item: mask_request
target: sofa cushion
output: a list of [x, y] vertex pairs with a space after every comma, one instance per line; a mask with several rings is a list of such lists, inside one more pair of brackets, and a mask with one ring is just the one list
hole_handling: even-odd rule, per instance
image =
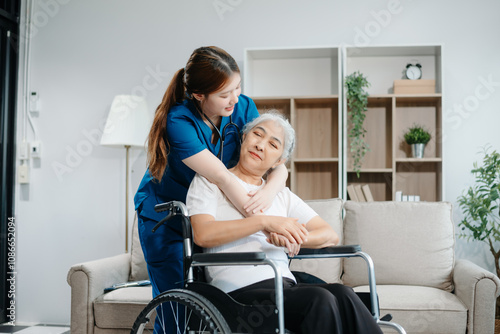
[[[344, 244], [359, 244], [364, 252], [368, 253], [372, 257], [374, 264], [377, 284], [416, 285], [433, 287], [449, 291], [453, 290], [452, 273], [454, 262], [454, 226], [452, 220], [452, 207], [450, 203], [439, 202], [358, 202], [347, 201], [345, 205]], [[344, 273], [343, 280], [346, 285], [355, 286], [368, 284], [366, 265], [363, 260], [357, 258], [344, 261]]]
[[[291, 261], [290, 267], [292, 271], [303, 271], [314, 275], [329, 283], [335, 283], [340, 282], [340, 277], [342, 270], [342, 259], [314, 259], [300, 260], [296, 259]], [[337, 233], [340, 239], [340, 243], [342, 243], [342, 236], [343, 232], [342, 227], [342, 210], [343, 200], [336, 198], [331, 199], [317, 200], [309, 200], [305, 202], [320, 215], [327, 223], [328, 222]]]
[[[409, 333], [465, 333], [467, 325], [467, 309], [463, 303], [453, 294], [440, 289], [420, 286], [386, 285], [377, 286], [377, 292], [379, 297], [380, 311], [381, 316], [390, 313], [393, 317], [392, 321], [399, 324]], [[360, 286], [353, 289], [357, 292], [369, 292], [369, 286]], [[391, 331], [384, 330], [384, 334]]]
[[142, 248], [139, 237], [138, 228], [138, 219], [136, 213], [134, 220], [132, 231], [131, 257], [131, 262], [130, 281], [134, 281], [143, 280], [149, 279], [147, 268]]
[[94, 302], [95, 325], [100, 328], [105, 329], [119, 329], [117, 328], [131, 329], [136, 318], [152, 298], [152, 290], [151, 286], [146, 286], [144, 287], [137, 287], [121, 288], [99, 296]]

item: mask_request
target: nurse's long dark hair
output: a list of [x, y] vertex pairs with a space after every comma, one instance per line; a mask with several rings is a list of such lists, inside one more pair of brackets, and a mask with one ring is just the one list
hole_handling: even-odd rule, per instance
[[147, 156], [149, 168], [149, 172], [155, 180], [160, 181], [165, 171], [167, 164], [167, 157], [171, 147], [167, 141], [166, 125], [168, 112], [176, 103], [180, 103], [185, 99], [192, 99], [194, 103], [198, 104], [198, 101], [192, 97], [192, 93], [207, 95], [215, 92], [222, 88], [233, 73], [239, 73], [240, 71], [236, 61], [225, 51], [217, 47], [210, 46], [196, 49], [192, 54], [187, 63], [185, 68], [181, 69], [176, 72], [167, 89], [160, 104], [156, 110], [153, 122], [148, 138], [148, 143]]

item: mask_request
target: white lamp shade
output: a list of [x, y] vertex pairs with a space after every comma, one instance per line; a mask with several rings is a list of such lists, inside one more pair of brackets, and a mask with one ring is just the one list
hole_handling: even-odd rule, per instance
[[150, 117], [146, 101], [142, 97], [130, 95], [119, 95], [114, 98], [111, 106], [101, 140], [100, 144], [106, 146], [144, 146], [151, 126]]

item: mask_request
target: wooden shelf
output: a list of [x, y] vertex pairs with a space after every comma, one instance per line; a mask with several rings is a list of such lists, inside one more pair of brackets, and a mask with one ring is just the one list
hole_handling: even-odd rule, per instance
[[261, 98], [257, 99], [253, 99], [260, 114], [272, 109], [275, 109], [288, 118], [290, 118], [291, 110], [291, 100], [284, 98], [272, 98], [266, 99]]
[[339, 135], [339, 117], [338, 106], [339, 102], [338, 98], [321, 98], [317, 99], [313, 98], [295, 98], [293, 101], [293, 108], [292, 123], [296, 132], [296, 142], [295, 159], [339, 158], [339, 143], [338, 139]]
[[438, 201], [442, 200], [440, 196], [442, 188], [442, 171], [441, 164], [438, 162], [427, 161], [429, 162], [397, 164], [395, 174], [395, 187], [397, 191], [402, 191], [404, 195], [419, 195], [421, 201]]
[[244, 81], [243, 87], [246, 94], [250, 96], [295, 96], [339, 94], [341, 68], [340, 63], [340, 47], [326, 47], [310, 48], [249, 48], [245, 50], [244, 61], [245, 66], [243, 75]]
[[[349, 151], [347, 146], [347, 171], [346, 184], [369, 184], [372, 189], [372, 193], [376, 193], [375, 200], [394, 200], [396, 190], [408, 195], [420, 195], [421, 200], [430, 201], [442, 201], [442, 140], [442, 81], [441, 46], [374, 47], [347, 48], [344, 69], [346, 76], [358, 70], [365, 75], [370, 83], [367, 111], [365, 121], [366, 134], [365, 139], [371, 150], [367, 153], [363, 162], [359, 179], [350, 164]], [[436, 92], [427, 94], [393, 94], [393, 80], [402, 79], [403, 70], [407, 63], [413, 63], [417, 61], [423, 66], [423, 79], [431, 79], [436, 81]], [[412, 158], [411, 148], [404, 140], [404, 133], [415, 124], [421, 124], [431, 132], [432, 139], [426, 146], [423, 159]]]
[[347, 173], [347, 181], [349, 185], [368, 185], [375, 201], [386, 201], [392, 199], [392, 191], [393, 175], [392, 169], [385, 172], [364, 172], [360, 173], [359, 179], [355, 173]]
[[415, 98], [415, 100], [421, 100], [427, 98], [429, 99], [427, 100], [433, 100], [437, 98], [441, 98], [443, 94], [439, 93], [434, 93], [432, 94], [377, 94], [369, 95], [370, 98], [379, 98], [381, 99], [385, 98], [390, 99], [395, 98], [402, 99], [404, 98], [411, 99]]
[[295, 164], [294, 169], [295, 171], [292, 177], [292, 191], [304, 200], [309, 199], [323, 199], [339, 197], [339, 185], [338, 181], [339, 167], [337, 162], [325, 162], [306, 163], [299, 163]]
[[[391, 168], [383, 168], [381, 169], [362, 169], [361, 168], [360, 173], [390, 173], [394, 170]], [[352, 170], [347, 170], [348, 173], [356, 173], [355, 171], [351, 169]]]
[[300, 158], [296, 158], [292, 161], [295, 163], [321, 163], [338, 162], [339, 160], [339, 158], [304, 158], [298, 159]]
[[438, 157], [434, 158], [427, 158], [423, 157], [425, 158], [396, 158], [396, 163], [417, 163], [436, 162], [442, 162], [442, 158]]
[[287, 165], [290, 174], [287, 183], [291, 190], [304, 199], [321, 199], [341, 196], [340, 182], [342, 169], [339, 165], [340, 156], [339, 137], [341, 127], [339, 108], [340, 100], [337, 95], [320, 95], [316, 96], [278, 97], [258, 97], [253, 99], [260, 113], [264, 113], [270, 109], [276, 109], [289, 119], [296, 132], [296, 147], [293, 155]]
[[[289, 119], [296, 132], [296, 150], [287, 165], [290, 175], [287, 184], [297, 195], [304, 199], [339, 197], [346, 199], [346, 189], [348, 185], [369, 185], [375, 201], [394, 201], [396, 190], [408, 195], [419, 195], [423, 201], [442, 201], [442, 167], [443, 163], [442, 140], [442, 73], [441, 45], [416, 46], [319, 47], [313, 48], [245, 49], [244, 90], [255, 102], [260, 113], [275, 108]], [[353, 170], [349, 150], [347, 106], [342, 75], [346, 76], [356, 71], [363, 73], [371, 84], [365, 121], [365, 139], [370, 149], [363, 160], [359, 178]], [[402, 79], [405, 64], [419, 62], [422, 66], [424, 79], [436, 80], [436, 92], [428, 94], [393, 94], [394, 80]], [[404, 132], [417, 122], [430, 130], [432, 137], [426, 148], [422, 159], [411, 158], [411, 147], [404, 142]]]

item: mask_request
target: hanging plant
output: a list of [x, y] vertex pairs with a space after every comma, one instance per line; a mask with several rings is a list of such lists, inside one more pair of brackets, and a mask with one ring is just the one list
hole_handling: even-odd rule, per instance
[[368, 93], [363, 89], [369, 87], [370, 85], [366, 78], [359, 72], [355, 72], [345, 78], [345, 84], [347, 91], [347, 100], [349, 127], [348, 136], [350, 140], [350, 150], [353, 163], [353, 169], [359, 179], [360, 173], [363, 157], [370, 150], [368, 144], [364, 141], [366, 130], [363, 126], [367, 108], [368, 100]]

